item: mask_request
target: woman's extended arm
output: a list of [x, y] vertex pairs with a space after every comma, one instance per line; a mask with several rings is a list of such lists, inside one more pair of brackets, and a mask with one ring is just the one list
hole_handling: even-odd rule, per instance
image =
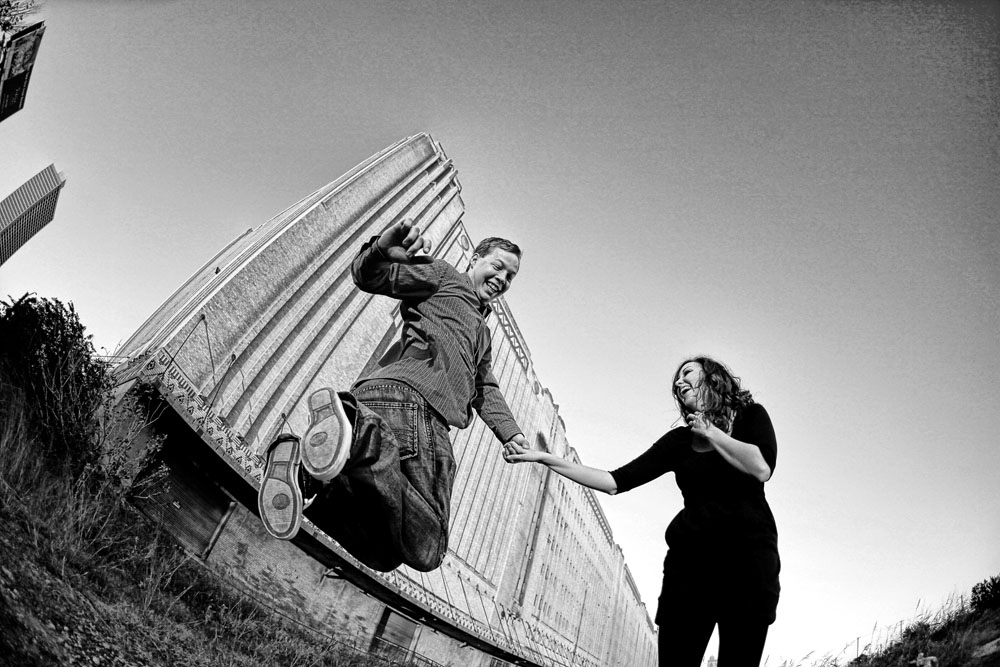
[[510, 463], [530, 462], [541, 463], [560, 475], [589, 488], [614, 495], [617, 491], [617, 485], [610, 472], [583, 465], [554, 455], [550, 453], [532, 450], [512, 440], [504, 445], [504, 459]]
[[762, 482], [766, 482], [771, 476], [771, 468], [765, 460], [760, 448], [755, 445], [738, 440], [716, 426], [702, 413], [694, 413], [688, 416], [688, 421], [693, 432], [708, 441], [712, 446], [726, 461], [739, 470], [754, 477]]

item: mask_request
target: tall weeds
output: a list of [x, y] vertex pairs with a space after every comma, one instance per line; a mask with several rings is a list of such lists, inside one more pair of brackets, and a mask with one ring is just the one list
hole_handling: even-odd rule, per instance
[[[0, 385], [0, 503], [22, 531], [21, 539], [29, 542], [41, 562], [59, 577], [82, 576], [96, 584], [110, 586], [125, 576], [148, 570], [153, 583], [167, 575], [180, 558], [180, 551], [150, 531], [149, 522], [127, 502], [128, 494], [142, 490], [135, 484], [131, 468], [142, 467], [154, 470], [142, 486], [157, 478], [154, 447], [140, 457], [140, 461], [128, 460], [118, 452], [87, 466], [75, 477], [53, 471], [46, 460], [38, 455], [39, 445], [26, 426], [29, 418], [22, 392], [8, 384]], [[129, 447], [125, 441], [118, 443], [119, 449]], [[169, 557], [169, 564], [162, 561], [162, 557]]]

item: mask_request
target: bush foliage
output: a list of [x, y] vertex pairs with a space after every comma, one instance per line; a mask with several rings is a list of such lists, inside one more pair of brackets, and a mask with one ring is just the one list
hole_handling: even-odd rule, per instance
[[97, 415], [110, 386], [108, 365], [95, 357], [95, 350], [72, 304], [67, 305], [56, 299], [42, 299], [30, 293], [18, 299], [0, 302], [0, 339], [5, 343], [0, 349], [0, 387], [7, 398], [18, 397], [23, 401], [26, 417], [25, 429], [30, 439], [35, 442], [41, 463], [75, 478], [101, 455], [96, 436], [98, 425]]

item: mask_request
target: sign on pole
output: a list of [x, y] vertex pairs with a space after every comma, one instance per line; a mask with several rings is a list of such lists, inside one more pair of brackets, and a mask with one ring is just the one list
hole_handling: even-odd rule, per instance
[[39, 22], [16, 33], [12, 36], [5, 51], [3, 61], [0, 65], [0, 121], [1, 121], [23, 108], [30, 76], [45, 27], [43, 22]]

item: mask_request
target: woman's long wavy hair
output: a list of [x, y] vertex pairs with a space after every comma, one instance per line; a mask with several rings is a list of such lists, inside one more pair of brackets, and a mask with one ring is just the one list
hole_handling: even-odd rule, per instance
[[706, 356], [695, 356], [684, 360], [676, 369], [671, 385], [672, 393], [681, 415], [681, 419], [687, 424], [687, 417], [694, 412], [685, 406], [678, 393], [676, 382], [684, 365], [690, 362], [697, 362], [703, 367], [704, 379], [699, 391], [702, 410], [712, 423], [726, 432], [730, 432], [735, 414], [742, 408], [755, 402], [751, 393], [741, 387], [741, 379], [736, 376], [722, 363]]

